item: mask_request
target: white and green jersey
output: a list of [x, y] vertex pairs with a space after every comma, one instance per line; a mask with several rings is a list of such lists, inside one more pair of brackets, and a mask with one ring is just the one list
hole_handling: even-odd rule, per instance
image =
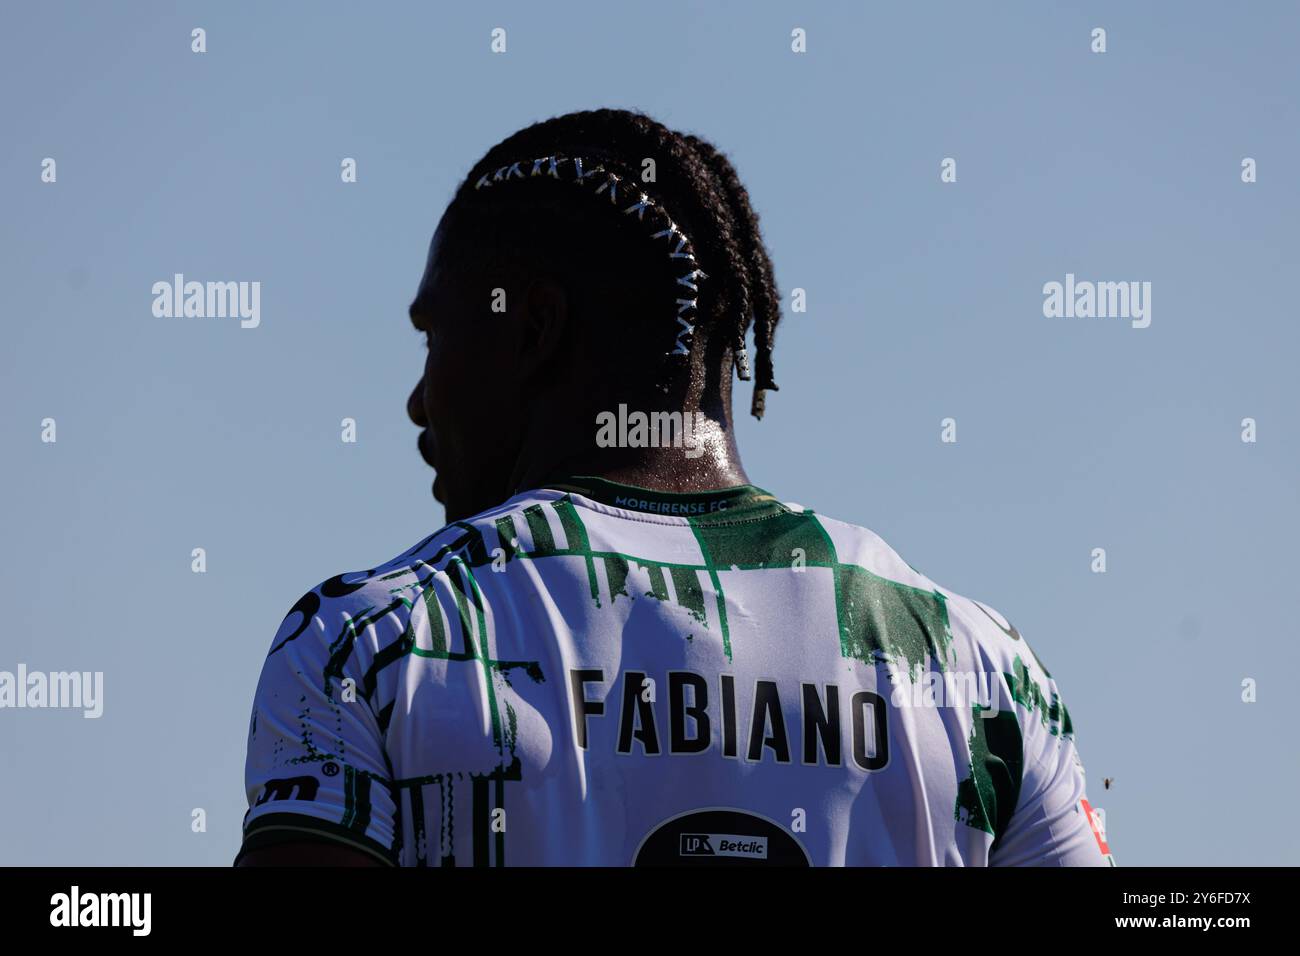
[[994, 611], [935, 586], [869, 531], [787, 504], [752, 486], [695, 494], [669, 494], [580, 477], [524, 493], [470, 520], [450, 524], [382, 567], [329, 579], [297, 601], [276, 633], [256, 694], [248, 744], [244, 849], [315, 835], [335, 839], [401, 865], [1108, 865], [1111, 860], [1099, 814], [1088, 805], [1069, 714], [1051, 677], [1015, 629]]

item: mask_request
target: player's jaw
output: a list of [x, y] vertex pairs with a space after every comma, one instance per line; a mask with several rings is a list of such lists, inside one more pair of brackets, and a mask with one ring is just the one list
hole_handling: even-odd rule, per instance
[[417, 438], [417, 447], [422, 460], [435, 470], [435, 478], [431, 486], [432, 495], [445, 509], [447, 522], [462, 520], [498, 504], [509, 496], [507, 478], [509, 473], [508, 458], [503, 456], [507, 432], [486, 424], [463, 423], [456, 419], [441, 415], [436, 421], [431, 411], [439, 407], [422, 380], [417, 386], [408, 408], [411, 419], [421, 429]]
[[439, 462], [433, 430], [426, 426], [420, 432], [417, 439], [417, 447], [424, 462], [434, 469], [435, 477], [430, 486], [433, 498], [444, 507], [447, 513], [447, 521], [456, 520], [465, 516], [459, 506], [458, 496], [454, 494], [455, 475]]
[[417, 440], [417, 446], [422, 459], [431, 467], [435, 469], [435, 477], [432, 483], [431, 488], [434, 499], [442, 504], [446, 504], [441, 476], [437, 473], [437, 467], [435, 455], [432, 449], [432, 432], [426, 428], [419, 433]]

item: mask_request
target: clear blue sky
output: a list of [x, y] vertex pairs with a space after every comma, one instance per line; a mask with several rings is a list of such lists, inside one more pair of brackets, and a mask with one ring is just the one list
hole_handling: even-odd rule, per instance
[[[405, 318], [436, 218], [467, 168], [496, 140], [540, 117], [602, 105], [634, 107], [712, 139], [732, 155], [762, 217], [782, 290], [807, 289], [808, 312], [784, 317], [768, 418], [738, 425], [750, 477], [783, 497], [874, 529], [927, 576], [1004, 611], [1059, 679], [1119, 864], [1300, 863], [1300, 837], [1286, 813], [1300, 785], [1294, 722], [1296, 545], [1300, 524], [1296, 269], [1300, 215], [1299, 15], [1293, 3], [656, 3], [294, 4], [19, 3], [0, 11], [0, 252], [3, 256], [0, 428], [5, 493], [0, 504], [0, 669], [104, 671], [105, 714], [0, 709], [0, 863], [228, 864], [238, 847], [247, 718], [259, 668], [280, 619], [301, 593], [328, 576], [390, 559], [443, 522], [403, 409], [424, 354]], [[178, 272], [197, 279], [261, 281], [261, 325], [153, 317], [151, 285]], [[1065, 278], [1152, 282], [1152, 324], [1044, 317], [1042, 285]], [[359, 183], [340, 183], [341, 158], [358, 159]], [[507, 29], [508, 53], [489, 52], [490, 29]], [[357, 419], [359, 442], [339, 442], [341, 418]], [[942, 158], [957, 159], [958, 182], [939, 183]], [[793, 27], [808, 30], [808, 53], [790, 53]], [[942, 418], [957, 419], [957, 444], [939, 442]], [[208, 53], [190, 52], [191, 28], [206, 28]], [[1258, 161], [1258, 183], [1240, 182], [1242, 157]], [[1095, 26], [1108, 30], [1108, 53], [1089, 52]], [[190, 572], [192, 548], [207, 549], [208, 573]], [[43, 418], [57, 419], [57, 444], [39, 441]], [[1107, 573], [1090, 572], [1092, 548], [1107, 549]], [[1258, 443], [1239, 440], [1246, 416], [1258, 420]], [[1258, 680], [1258, 702], [1241, 702], [1242, 679]], [[39, 181], [44, 157], [57, 160], [57, 183]], [[194, 807], [207, 811], [207, 833], [190, 832]]]

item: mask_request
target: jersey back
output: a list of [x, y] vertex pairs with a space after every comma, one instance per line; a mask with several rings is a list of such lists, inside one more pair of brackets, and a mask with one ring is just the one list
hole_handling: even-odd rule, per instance
[[334, 839], [402, 865], [1106, 865], [1112, 863], [1100, 816], [1088, 805], [1070, 718], [1054, 681], [1013, 626], [990, 608], [950, 593], [912, 569], [872, 532], [782, 502], [752, 485], [698, 494], [664, 494], [582, 477], [528, 492], [469, 520], [449, 525], [382, 567], [329, 579], [297, 601], [276, 634], [257, 689], [248, 743], [244, 849], [310, 836]]

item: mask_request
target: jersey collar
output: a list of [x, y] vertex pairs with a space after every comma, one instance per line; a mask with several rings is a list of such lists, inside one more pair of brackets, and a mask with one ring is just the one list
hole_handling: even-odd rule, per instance
[[544, 483], [544, 488], [575, 494], [614, 507], [634, 512], [700, 519], [727, 519], [759, 517], [785, 509], [775, 497], [757, 486], [746, 484], [719, 489], [688, 492], [668, 492], [619, 483], [595, 476], [571, 476]]

